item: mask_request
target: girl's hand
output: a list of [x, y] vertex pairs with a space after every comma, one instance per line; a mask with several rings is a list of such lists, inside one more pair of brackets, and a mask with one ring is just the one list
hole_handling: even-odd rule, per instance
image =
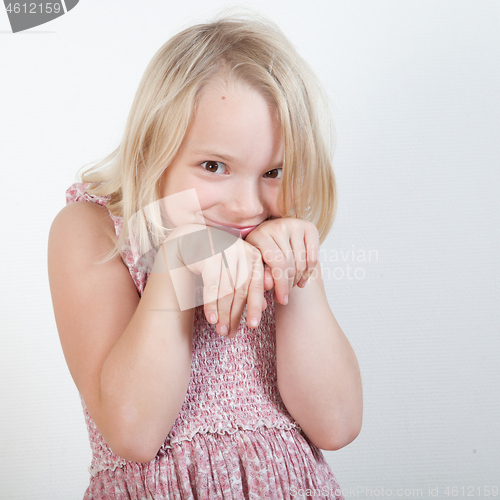
[[270, 290], [269, 280], [273, 280], [276, 296], [280, 303], [286, 305], [288, 301], [288, 294], [295, 285], [303, 288], [318, 263], [319, 247], [319, 236], [317, 228], [313, 223], [299, 219], [287, 218], [279, 218], [265, 221], [248, 234], [245, 241], [258, 248], [266, 265], [270, 270], [266, 269], [265, 288]]
[[[217, 334], [231, 338], [235, 337], [239, 326], [243, 309], [247, 304], [247, 322], [249, 327], [256, 328], [260, 322], [262, 311], [266, 309], [267, 302], [264, 296], [264, 269], [260, 252], [252, 245], [220, 229], [194, 224], [189, 224], [177, 228], [171, 233], [162, 247], [178, 300], [182, 310], [203, 304], [206, 317], [209, 322], [216, 325]], [[203, 286], [196, 290], [194, 275], [202, 275]]]

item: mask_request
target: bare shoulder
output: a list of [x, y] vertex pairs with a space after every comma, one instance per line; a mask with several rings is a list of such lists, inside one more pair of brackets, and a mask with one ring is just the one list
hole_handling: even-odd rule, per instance
[[78, 242], [91, 247], [100, 239], [107, 240], [110, 236], [114, 239], [114, 225], [106, 208], [95, 203], [83, 201], [79, 201], [65, 206], [56, 216], [52, 224], [49, 237], [49, 244], [54, 241], [60, 244], [65, 240], [69, 246], [75, 246], [75, 237]]
[[138, 293], [127, 268], [118, 254], [106, 262], [101, 262], [114, 247], [115, 235], [114, 224], [106, 208], [91, 202], [82, 201], [67, 205], [55, 217], [50, 230], [48, 245], [48, 274], [56, 323], [64, 354], [72, 376], [89, 409], [99, 397], [99, 379], [102, 366], [108, 354], [127, 326], [139, 303]]

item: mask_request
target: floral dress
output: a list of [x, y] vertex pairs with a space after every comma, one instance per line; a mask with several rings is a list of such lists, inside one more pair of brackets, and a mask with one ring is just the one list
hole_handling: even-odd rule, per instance
[[[287, 410], [280, 396], [277, 383], [274, 308], [272, 292], [265, 292], [267, 307], [257, 330], [246, 327], [246, 307], [235, 339], [226, 339], [219, 336], [205, 317], [202, 305], [195, 308], [191, 375], [185, 399], [177, 419], [154, 459], [148, 463], [130, 462], [114, 454], [103, 438], [81, 398], [92, 451], [90, 482], [83, 500], [134, 499], [204, 500], [209, 499], [297, 499], [302, 498], [343, 499], [339, 486], [321, 451], [311, 443]], [[140, 258], [135, 258], [130, 244], [125, 244], [121, 255], [141, 296], [149, 276], [150, 266]], [[66, 192], [67, 203], [86, 201], [105, 206], [107, 199], [86, 193], [87, 184], [75, 183]], [[110, 214], [118, 237], [123, 227], [122, 218]]]

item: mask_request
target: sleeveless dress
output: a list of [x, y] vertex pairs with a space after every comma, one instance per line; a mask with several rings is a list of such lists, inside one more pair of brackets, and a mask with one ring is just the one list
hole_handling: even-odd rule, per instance
[[[258, 329], [252, 330], [246, 326], [246, 306], [236, 337], [232, 339], [221, 338], [205, 317], [202, 305], [195, 308], [191, 375], [184, 403], [174, 424], [154, 460], [148, 463], [138, 463], [125, 460], [113, 453], [100, 434], [80, 395], [92, 450], [91, 479], [83, 500], [125, 499], [214, 500], [227, 499], [244, 500], [314, 498], [344, 500], [340, 488], [321, 451], [311, 443], [286, 408], [280, 396], [277, 382], [274, 307], [272, 292], [268, 291], [265, 295], [268, 304]], [[135, 259], [128, 241], [121, 252], [140, 297], [148, 280], [150, 265], [141, 258]], [[75, 183], [66, 192], [67, 204], [79, 201], [92, 202], [104, 206], [109, 198], [94, 196], [85, 191], [89, 184]], [[118, 237], [123, 227], [122, 219], [110, 213]]]

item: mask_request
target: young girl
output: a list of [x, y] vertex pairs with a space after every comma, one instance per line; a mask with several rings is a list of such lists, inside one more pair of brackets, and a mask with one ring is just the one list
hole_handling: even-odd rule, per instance
[[56, 319], [65, 358], [81, 397], [93, 454], [90, 483], [84, 499], [235, 499], [342, 498], [341, 491], [320, 449], [336, 450], [352, 442], [361, 430], [362, 396], [360, 375], [354, 352], [329, 308], [318, 260], [319, 246], [333, 223], [336, 204], [326, 97], [313, 73], [274, 23], [258, 17], [230, 16], [184, 30], [165, 44], [152, 59], [140, 84], [120, 147], [67, 190], [67, 206], [56, 216], [49, 237], [49, 277]]

